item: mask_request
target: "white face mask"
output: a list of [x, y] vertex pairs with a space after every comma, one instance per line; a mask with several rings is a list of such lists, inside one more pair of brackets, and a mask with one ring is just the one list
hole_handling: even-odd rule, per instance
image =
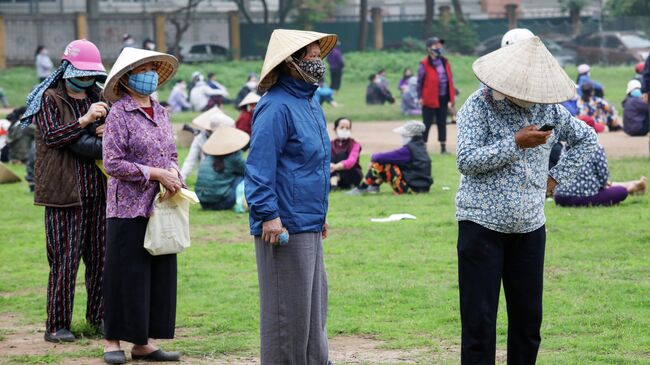
[[406, 144], [410, 143], [410, 142], [412, 139], [412, 137], [408, 136], [401, 136], [402, 141], [402, 145], [406, 145]]
[[257, 82], [253, 81], [249, 81], [246, 83], [246, 87], [250, 89], [251, 90], [255, 89], [257, 86]]
[[337, 137], [340, 139], [346, 140], [350, 138], [351, 136], [351, 131], [348, 129], [337, 129], [336, 132]]
[[510, 97], [507, 97], [509, 100], [518, 106], [522, 108], [529, 108], [536, 104], [536, 103], [526, 101]]

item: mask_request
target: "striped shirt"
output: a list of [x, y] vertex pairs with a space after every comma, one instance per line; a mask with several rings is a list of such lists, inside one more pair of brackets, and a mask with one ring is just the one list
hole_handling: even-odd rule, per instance
[[[72, 108], [75, 119], [72, 121], [62, 121], [60, 112], [51, 96], [45, 95], [43, 100], [42, 107], [36, 117], [36, 122], [43, 138], [45, 145], [50, 148], [57, 149], [64, 148], [68, 145], [75, 142], [85, 131], [77, 121], [82, 116], [87, 112], [92, 103], [89, 98], [79, 99], [67, 98]], [[95, 197], [105, 197], [105, 179], [102, 173], [92, 160], [80, 158], [76, 158], [76, 170], [80, 196], [82, 198]]]

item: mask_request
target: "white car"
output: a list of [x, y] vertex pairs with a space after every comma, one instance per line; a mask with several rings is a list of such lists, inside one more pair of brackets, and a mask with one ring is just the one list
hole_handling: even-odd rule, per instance
[[188, 44], [181, 45], [181, 50], [180, 50], [182, 61], [186, 63], [201, 62], [209, 62], [221, 59], [226, 59], [228, 56], [228, 49], [225, 47], [217, 44], [207, 43], [194, 43]]

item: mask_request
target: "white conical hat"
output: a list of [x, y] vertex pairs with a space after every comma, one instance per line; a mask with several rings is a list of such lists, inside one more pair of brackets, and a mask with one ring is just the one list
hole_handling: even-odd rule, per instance
[[0, 161], [0, 183], [10, 183], [19, 182], [21, 181], [20, 177], [10, 170], [2, 163]]
[[203, 152], [208, 155], [220, 156], [229, 154], [235, 152], [244, 148], [251, 138], [247, 133], [233, 127], [225, 126], [221, 126], [213, 130], [212, 134], [202, 147]]
[[337, 36], [333, 34], [329, 34], [307, 31], [280, 29], [275, 29], [272, 34], [267, 48], [258, 88], [262, 92], [268, 90], [277, 80], [278, 75], [276, 67], [286, 60], [289, 56], [310, 44], [317, 41], [320, 43], [321, 53], [321, 58], [324, 59], [336, 45], [337, 41]]
[[480, 81], [489, 87], [505, 95], [518, 99], [534, 103], [548, 104], [559, 103], [572, 99], [576, 92], [574, 83], [555, 59], [546, 48], [538, 36], [530, 39], [520, 41], [492, 52], [476, 60], [473, 64], [473, 72]]
[[213, 130], [218, 127], [223, 125], [228, 126], [234, 126], [235, 124], [234, 119], [225, 114], [222, 110], [216, 106], [201, 114], [192, 120], [192, 124], [201, 129], [206, 130]]
[[261, 97], [255, 92], [251, 92], [246, 95], [246, 97], [239, 103], [238, 107], [240, 108], [247, 105], [252, 104], [256, 104], [260, 101]]
[[153, 62], [156, 68], [158, 75], [158, 89], [171, 79], [175, 74], [179, 66], [178, 61], [173, 55], [130, 47], [126, 47], [122, 51], [112, 68], [107, 78], [103, 91], [105, 99], [111, 102], [118, 100], [121, 96], [119, 89], [119, 80], [128, 72], [142, 65]]

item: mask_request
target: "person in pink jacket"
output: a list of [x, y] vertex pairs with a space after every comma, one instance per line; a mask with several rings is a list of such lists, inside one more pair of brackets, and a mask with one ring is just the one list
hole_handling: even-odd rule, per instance
[[361, 150], [361, 145], [351, 137], [351, 130], [352, 122], [347, 118], [343, 117], [336, 120], [334, 124], [334, 129], [337, 137], [331, 141], [331, 160], [330, 167], [331, 179], [330, 177], [331, 191], [339, 188], [344, 189], [349, 189], [359, 184], [363, 176], [363, 172], [359, 163], [359, 158]]

